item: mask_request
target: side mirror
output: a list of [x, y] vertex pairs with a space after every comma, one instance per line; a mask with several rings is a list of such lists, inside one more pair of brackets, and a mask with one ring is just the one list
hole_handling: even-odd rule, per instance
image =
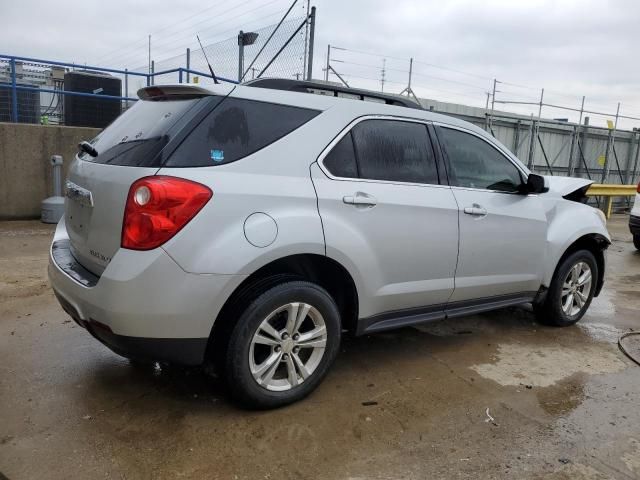
[[525, 184], [523, 189], [524, 193], [543, 193], [549, 190], [548, 189], [545, 184], [545, 180], [543, 176], [536, 174], [530, 173]]

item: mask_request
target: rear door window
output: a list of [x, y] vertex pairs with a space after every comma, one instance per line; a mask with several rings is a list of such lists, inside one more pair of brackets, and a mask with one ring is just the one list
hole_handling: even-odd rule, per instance
[[187, 99], [183, 100], [159, 101], [147, 101], [139, 100], [90, 142], [99, 154], [95, 158], [83, 152], [80, 156], [83, 160], [96, 163], [123, 166], [148, 167], [160, 166], [159, 153], [177, 132], [176, 124], [197, 104], [208, 100], [202, 99]]
[[358, 178], [358, 174], [354, 148], [351, 132], [348, 132], [333, 148], [323, 161], [324, 165], [333, 176], [345, 178]]
[[421, 123], [392, 120], [366, 120], [357, 124], [352, 130], [360, 178], [366, 179], [429, 184], [438, 184], [438, 176], [435, 158], [429, 137], [426, 125]]
[[247, 156], [278, 140], [317, 116], [320, 112], [315, 110], [243, 99], [228, 97], [215, 108], [187, 137], [166, 162], [166, 167], [188, 167], [220, 165], [230, 163]]

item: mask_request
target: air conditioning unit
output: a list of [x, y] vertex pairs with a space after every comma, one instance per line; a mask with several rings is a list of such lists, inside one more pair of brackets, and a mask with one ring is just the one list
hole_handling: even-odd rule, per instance
[[64, 95], [64, 121], [65, 125], [104, 128], [120, 115], [122, 108], [120, 99], [100, 98], [104, 95], [120, 97], [122, 93], [121, 79], [102, 73], [83, 71], [72, 71], [64, 74], [64, 91], [93, 94], [89, 96]]
[[[18, 116], [17, 121], [20, 123], [40, 123], [40, 91], [17, 90], [16, 94], [17, 98]], [[11, 86], [0, 86], [0, 122], [10, 122], [14, 120], [12, 115], [13, 107], [12, 90]], [[20, 83], [16, 86], [35, 87], [31, 84], [24, 84]]]

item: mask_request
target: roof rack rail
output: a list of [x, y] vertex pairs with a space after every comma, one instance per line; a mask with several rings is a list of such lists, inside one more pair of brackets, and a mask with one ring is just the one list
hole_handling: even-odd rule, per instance
[[420, 104], [408, 98], [393, 94], [384, 94], [384, 93], [342, 86], [320, 81], [305, 81], [289, 79], [273, 78], [261, 78], [245, 82], [244, 85], [254, 87], [316, 94], [381, 103], [391, 105], [424, 110]]

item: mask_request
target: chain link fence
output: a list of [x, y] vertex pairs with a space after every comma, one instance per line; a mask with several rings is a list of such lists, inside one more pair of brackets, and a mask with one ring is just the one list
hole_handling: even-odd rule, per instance
[[[308, 31], [305, 24], [306, 17], [286, 19], [276, 31], [277, 23], [251, 32], [258, 34], [253, 44], [243, 46], [244, 54], [242, 64], [246, 72], [245, 81], [255, 78], [262, 72], [262, 77], [297, 78], [305, 78], [306, 50], [305, 46], [308, 42]], [[198, 82], [207, 85], [212, 83], [208, 70], [205, 53], [217, 77], [232, 81], [239, 81], [239, 67], [241, 60], [241, 52], [238, 36], [233, 36], [225, 40], [204, 46], [204, 55], [202, 49], [186, 50], [183, 54], [160, 60], [153, 61], [154, 83], [173, 83], [194, 82], [194, 74], [181, 78], [177, 72], [161, 73], [182, 67], [199, 72], [207, 72], [206, 76], [196, 76]], [[270, 60], [275, 57], [273, 63], [263, 72]], [[255, 56], [262, 50], [258, 59], [252, 64]], [[142, 71], [145, 67], [140, 67], [135, 70]]]
[[[152, 71], [146, 66], [130, 70], [124, 70], [12, 56], [0, 56], [0, 122], [13, 122], [78, 126], [105, 127], [136, 100], [137, 90], [148, 85], [174, 83], [196, 83], [209, 85], [213, 83], [202, 49], [186, 50], [184, 54], [152, 62]], [[240, 67], [244, 64], [245, 80], [259, 77], [304, 78], [309, 53], [311, 16], [286, 19], [279, 24], [270, 25], [253, 31], [254, 35], [244, 37], [243, 56], [236, 36], [205, 46], [204, 51], [220, 81], [238, 83]], [[245, 40], [254, 36], [252, 43]]]
[[[328, 45], [323, 70], [325, 80], [350, 86], [411, 96], [425, 108], [466, 120], [486, 130], [503, 143], [533, 171], [547, 175], [565, 175], [587, 178], [599, 183], [629, 184], [638, 182], [639, 176], [640, 133], [633, 125], [640, 125], [640, 116], [622, 115], [620, 105], [615, 109], [589, 110], [585, 108], [585, 97], [547, 91], [501, 81], [487, 77], [431, 64], [412, 58], [402, 58]], [[563, 118], [545, 118], [547, 114]], [[619, 127], [625, 124], [626, 130]]]

